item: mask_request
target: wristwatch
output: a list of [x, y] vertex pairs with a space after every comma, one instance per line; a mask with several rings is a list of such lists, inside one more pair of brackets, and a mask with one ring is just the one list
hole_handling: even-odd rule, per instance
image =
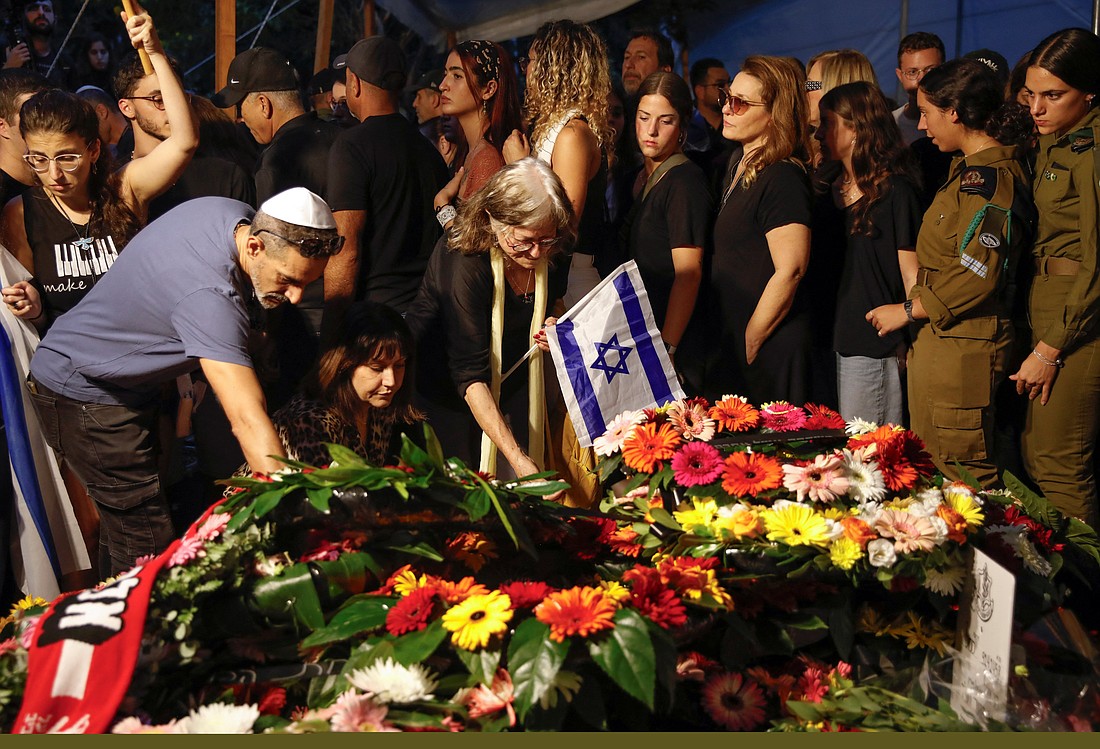
[[913, 314], [913, 299], [907, 299], [903, 304], [903, 308], [909, 321], [912, 322], [917, 322]]

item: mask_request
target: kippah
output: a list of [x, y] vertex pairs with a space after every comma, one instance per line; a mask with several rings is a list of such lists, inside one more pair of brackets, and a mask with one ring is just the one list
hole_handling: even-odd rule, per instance
[[259, 210], [274, 218], [290, 224], [313, 229], [335, 229], [336, 225], [332, 212], [324, 200], [304, 187], [294, 187], [273, 196], [267, 200], [260, 206]]

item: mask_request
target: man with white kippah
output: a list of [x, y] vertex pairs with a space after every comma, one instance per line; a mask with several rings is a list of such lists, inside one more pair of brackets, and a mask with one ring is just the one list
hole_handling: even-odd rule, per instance
[[304, 287], [321, 275], [328, 261], [344, 244], [327, 203], [306, 188], [293, 188], [269, 198], [257, 211], [236, 200], [212, 197], [188, 201], [148, 225], [132, 241], [77, 307], [55, 322], [34, 353], [28, 385], [48, 441], [84, 483], [100, 511], [100, 573], [114, 575], [130, 567], [138, 557], [161, 552], [176, 536], [158, 474], [157, 423], [160, 387], [200, 367], [226, 414], [247, 461], [256, 470], [269, 473], [282, 467], [283, 448], [267, 414], [265, 399], [248, 350], [249, 333], [260, 325], [261, 309], [300, 301]]

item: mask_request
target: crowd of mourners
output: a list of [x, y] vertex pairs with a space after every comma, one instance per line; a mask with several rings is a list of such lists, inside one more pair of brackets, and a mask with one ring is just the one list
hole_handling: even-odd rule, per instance
[[[808, 59], [752, 54], [733, 72], [720, 59], [698, 59], [686, 79], [673, 71], [673, 45], [657, 30], [636, 31], [619, 64], [590, 25], [562, 19], [541, 25], [521, 58], [491, 40], [465, 40], [449, 50], [440, 70], [412, 71], [399, 43], [382, 36], [366, 37], [305, 83], [281, 50], [254, 46], [231, 61], [226, 85], [209, 99], [187, 91], [147, 12], [123, 13], [125, 56], [106, 36], [90, 35], [71, 59], [58, 55], [52, 2], [25, 2], [20, 39], [9, 39], [0, 80], [0, 169], [3, 319], [26, 413], [4, 408], [7, 439], [47, 444], [34, 455], [58, 554], [60, 589], [86, 585], [160, 551], [224, 488], [214, 482], [235, 473], [272, 474], [291, 459], [324, 466], [327, 442], [349, 446], [375, 464], [395, 463], [402, 433], [422, 440], [420, 422], [431, 424], [447, 454], [506, 478], [555, 469], [579, 487], [560, 499], [584, 505], [598, 491], [575, 450], [542, 331], [623, 262], [636, 261], [664, 345], [689, 396], [826, 404], [850, 421], [905, 425], [919, 434], [943, 474], [997, 487], [1007, 467], [1069, 515], [1096, 522], [1095, 442], [1100, 421], [1100, 156], [1095, 98], [1100, 92], [1100, 38], [1085, 29], [1064, 29], [1043, 38], [1014, 65], [988, 48], [947, 61], [941, 39], [923, 31], [903, 37], [896, 58], [902, 101], [886, 96], [867, 57], [853, 49], [826, 50]], [[29, 579], [13, 497], [23, 478], [4, 480], [5, 591]]]

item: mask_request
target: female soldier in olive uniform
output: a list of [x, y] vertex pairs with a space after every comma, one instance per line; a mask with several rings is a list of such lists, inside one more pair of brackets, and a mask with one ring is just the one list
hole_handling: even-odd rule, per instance
[[1067, 29], [1047, 37], [1033, 52], [1027, 71], [1025, 90], [1040, 137], [1035, 173], [1034, 194], [1040, 217], [1034, 250], [1035, 274], [1028, 303], [1033, 349], [1013, 377], [1018, 392], [1031, 398], [1021, 443], [1026, 467], [1049, 500], [1063, 511], [1094, 525], [1098, 519], [1094, 458], [1100, 415], [1100, 271], [1098, 267], [1100, 150], [1100, 116], [1095, 98], [1100, 92], [1100, 38], [1085, 29]]
[[922, 322], [908, 357], [908, 387], [911, 428], [923, 439], [939, 470], [952, 479], [960, 479], [956, 462], [985, 487], [997, 486], [999, 479], [992, 455], [995, 390], [1006, 374], [1007, 359], [1013, 336], [1010, 315], [1012, 284], [1018, 259], [1025, 254], [1033, 235], [1034, 210], [1030, 196], [1030, 177], [1015, 148], [1030, 136], [1031, 122], [1022, 106], [1003, 104], [1003, 91], [991, 70], [978, 60], [958, 59], [932, 70], [921, 82], [917, 98], [921, 116], [919, 124], [943, 153], [961, 151], [923, 220], [916, 247], [919, 269], [916, 283], [904, 304], [885, 305], [868, 312], [867, 319], [883, 336], [911, 322]]

